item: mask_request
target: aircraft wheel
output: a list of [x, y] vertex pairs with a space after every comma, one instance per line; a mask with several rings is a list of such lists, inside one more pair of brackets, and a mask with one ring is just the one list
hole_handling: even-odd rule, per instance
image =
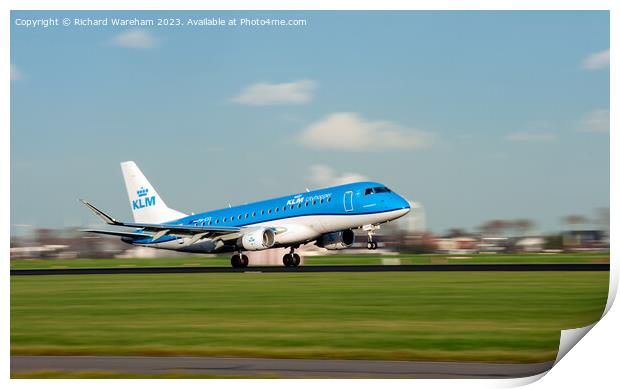
[[240, 261], [243, 268], [247, 267], [249, 263], [249, 259], [247, 255], [242, 255], [241, 257], [241, 261]]
[[285, 254], [283, 257], [283, 262], [284, 266], [288, 267], [291, 266], [293, 262], [293, 258], [291, 254]]
[[296, 253], [292, 255], [292, 259], [291, 264], [292, 266], [297, 267], [300, 263], [300, 256]]
[[231, 257], [231, 264], [233, 268], [239, 268], [241, 264], [241, 259], [238, 254], [237, 256], [236, 254]]

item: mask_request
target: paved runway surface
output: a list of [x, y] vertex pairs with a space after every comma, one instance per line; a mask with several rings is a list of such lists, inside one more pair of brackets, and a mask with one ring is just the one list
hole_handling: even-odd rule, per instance
[[506, 378], [530, 376], [549, 370], [553, 365], [553, 361], [533, 364], [506, 364], [482, 363], [393, 361], [343, 360], [272, 359], [252, 358], [182, 357], [132, 357], [60, 356], [11, 356], [11, 373], [45, 371], [64, 371], [68, 372], [89, 371], [118, 372], [145, 375], [153, 375], [169, 373], [178, 373], [249, 377], [318, 378]]
[[108, 268], [22, 269], [12, 269], [10, 274], [14, 276], [23, 275], [66, 275], [89, 274], [150, 274], [173, 273], [229, 273], [248, 272], [293, 273], [330, 272], [375, 272], [398, 271], [521, 271], [609, 271], [609, 264], [468, 264], [447, 264], [443, 265], [341, 265], [319, 266], [305, 266], [289, 268], [282, 266], [272, 266], [250, 267], [243, 269], [237, 269], [226, 267], [142, 267]]

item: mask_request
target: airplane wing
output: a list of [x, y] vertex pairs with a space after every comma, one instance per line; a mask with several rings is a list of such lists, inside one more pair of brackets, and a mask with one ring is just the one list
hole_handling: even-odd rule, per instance
[[[154, 224], [130, 223], [120, 222], [106, 214], [85, 200], [80, 199], [81, 202], [107, 224], [117, 226], [138, 228], [143, 231], [128, 234], [138, 234], [140, 238], [151, 237], [154, 241], [166, 235], [170, 235], [188, 237], [193, 241], [208, 237], [213, 238], [217, 237], [222, 240], [228, 240], [237, 239], [240, 235], [241, 228], [237, 227], [228, 227], [220, 226], [216, 227], [210, 226], [199, 226], [166, 224]], [[109, 234], [111, 231], [97, 230], [91, 230], [87, 232]], [[130, 236], [120, 232], [116, 235], [123, 236]]]

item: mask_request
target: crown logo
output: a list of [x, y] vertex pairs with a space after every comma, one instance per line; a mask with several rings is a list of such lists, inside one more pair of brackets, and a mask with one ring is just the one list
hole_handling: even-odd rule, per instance
[[148, 189], [144, 188], [145, 187], [141, 187], [137, 190], [137, 194], [139, 197], [143, 197], [147, 195], [148, 193]]

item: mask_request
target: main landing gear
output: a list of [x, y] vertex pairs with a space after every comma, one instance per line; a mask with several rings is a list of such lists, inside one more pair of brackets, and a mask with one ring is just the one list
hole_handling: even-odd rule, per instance
[[234, 254], [231, 258], [231, 264], [233, 268], [245, 268], [249, 265], [249, 260], [247, 256], [242, 254], [240, 251], [238, 254]]
[[300, 257], [298, 254], [294, 253], [294, 249], [295, 248], [291, 247], [290, 253], [284, 255], [283, 258], [283, 264], [287, 267], [297, 267], [300, 263]]

